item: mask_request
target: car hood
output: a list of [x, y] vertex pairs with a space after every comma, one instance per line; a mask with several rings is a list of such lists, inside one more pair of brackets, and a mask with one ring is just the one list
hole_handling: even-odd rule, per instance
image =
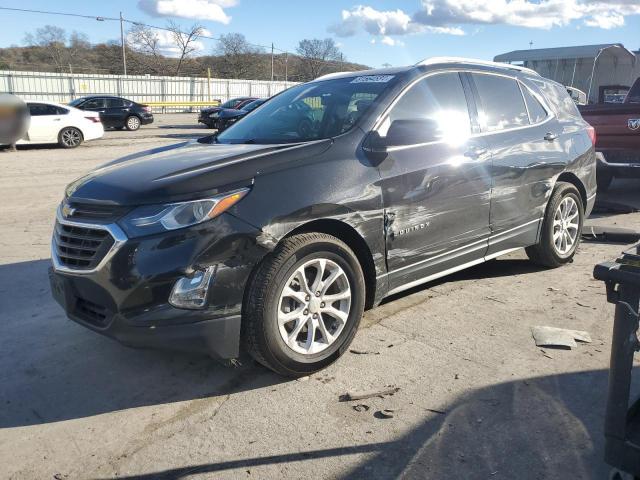
[[297, 144], [261, 145], [247, 144], [210, 144], [191, 141], [154, 149], [125, 157], [107, 164], [69, 184], [64, 194], [73, 202], [119, 205], [138, 205], [182, 201], [215, 194], [235, 188], [251, 185], [259, 175], [267, 173], [302, 162], [308, 162], [310, 158], [326, 150], [332, 143], [331, 139]]
[[232, 118], [245, 115], [249, 112], [242, 110], [236, 110], [226, 109], [219, 112], [219, 118]]

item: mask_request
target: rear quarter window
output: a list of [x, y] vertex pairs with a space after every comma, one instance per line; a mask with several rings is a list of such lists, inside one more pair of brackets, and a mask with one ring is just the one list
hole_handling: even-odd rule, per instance
[[574, 102], [563, 86], [554, 82], [538, 79], [529, 79], [530, 82], [537, 87], [549, 104], [560, 121], [574, 121], [582, 118]]

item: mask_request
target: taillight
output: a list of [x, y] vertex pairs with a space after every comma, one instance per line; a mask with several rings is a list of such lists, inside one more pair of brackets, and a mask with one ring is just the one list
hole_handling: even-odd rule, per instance
[[96, 116], [85, 116], [85, 118], [93, 122], [94, 123], [100, 123], [100, 118]]
[[597, 138], [595, 129], [594, 127], [589, 125], [588, 127], [587, 125], [587, 132], [591, 141], [593, 146], [595, 147]]

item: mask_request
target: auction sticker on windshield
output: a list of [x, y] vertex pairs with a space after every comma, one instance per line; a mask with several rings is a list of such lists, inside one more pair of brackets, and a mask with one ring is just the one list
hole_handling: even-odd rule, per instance
[[394, 75], [371, 75], [367, 76], [362, 76], [354, 78], [350, 83], [384, 83], [388, 82], [394, 78]]

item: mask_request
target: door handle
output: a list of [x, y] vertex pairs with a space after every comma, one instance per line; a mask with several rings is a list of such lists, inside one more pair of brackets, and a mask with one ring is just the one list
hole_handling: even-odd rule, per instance
[[62, 119], [58, 118], [54, 118], [56, 119], [52, 119], [52, 121], [59, 121]]
[[545, 134], [544, 139], [545, 140], [551, 142], [557, 139], [559, 135], [549, 132]]
[[487, 153], [487, 149], [486, 148], [478, 147], [470, 147], [464, 154], [465, 157], [476, 159], [486, 154]]

